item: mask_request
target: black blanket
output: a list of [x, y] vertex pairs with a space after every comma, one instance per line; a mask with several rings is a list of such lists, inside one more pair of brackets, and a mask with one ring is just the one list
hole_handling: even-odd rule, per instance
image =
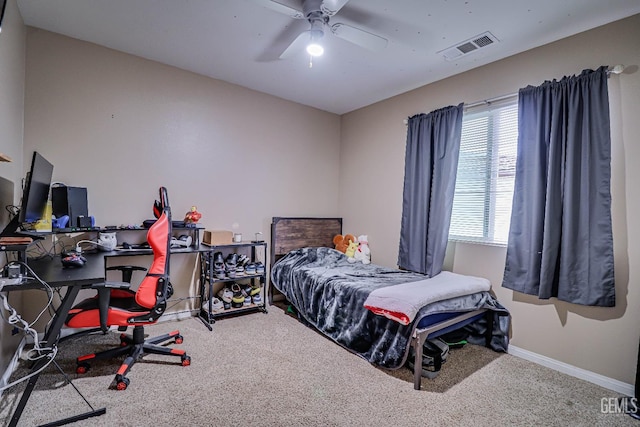
[[[496, 351], [506, 351], [508, 344], [507, 334], [509, 323], [508, 312], [487, 291], [429, 304], [421, 309], [413, 323], [405, 326], [397, 322], [375, 314], [364, 307], [364, 302], [371, 291], [377, 288], [426, 279], [422, 274], [379, 266], [374, 264], [349, 263], [343, 253], [330, 248], [304, 248], [290, 252], [273, 266], [271, 273], [272, 284], [282, 293], [298, 312], [299, 317], [337, 343], [374, 364], [391, 369], [399, 368], [405, 363], [409, 350], [409, 344], [414, 328], [423, 317], [434, 313], [471, 311], [482, 308], [494, 310], [495, 316], [491, 346]], [[470, 342], [484, 343], [485, 320], [470, 325]]]

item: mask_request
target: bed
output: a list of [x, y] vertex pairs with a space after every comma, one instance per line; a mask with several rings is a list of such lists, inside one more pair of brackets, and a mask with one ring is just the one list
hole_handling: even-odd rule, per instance
[[[457, 293], [433, 298], [411, 300], [410, 310], [400, 297], [392, 302], [401, 304], [402, 309], [397, 309], [398, 305], [384, 306], [384, 300], [405, 293], [410, 294], [426, 279], [433, 281], [439, 276], [430, 279], [419, 273], [383, 267], [372, 263], [367, 265], [349, 262], [344, 254], [333, 249], [333, 236], [342, 233], [342, 220], [338, 218], [307, 218], [273, 217], [271, 229], [271, 264], [268, 297], [271, 304], [278, 299], [285, 299], [295, 310], [300, 321], [314, 328], [340, 345], [375, 365], [389, 369], [397, 369], [404, 366], [411, 353], [416, 361], [421, 361], [425, 341], [462, 328], [467, 328], [469, 342], [488, 346], [494, 350], [506, 352], [508, 343], [509, 313], [488, 291], [483, 279], [443, 272], [438, 279], [442, 286], [456, 280], [462, 286]], [[421, 363], [413, 363], [414, 389], [420, 389], [423, 372]], [[465, 288], [467, 282], [474, 282], [477, 287]]]

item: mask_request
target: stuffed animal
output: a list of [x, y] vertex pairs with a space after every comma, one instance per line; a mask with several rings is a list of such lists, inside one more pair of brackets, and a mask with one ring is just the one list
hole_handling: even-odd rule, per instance
[[354, 257], [355, 254], [359, 245], [358, 241], [354, 240], [355, 241], [351, 241], [348, 246], [345, 252], [346, 257], [347, 255], [348, 262], [352, 263], [356, 263], [356, 259]]
[[365, 235], [358, 236], [358, 241], [359, 245], [354, 255], [355, 261], [360, 261], [364, 264], [370, 264], [371, 260], [370, 249], [368, 245], [368, 237], [369, 236]]
[[343, 253], [345, 253], [348, 247], [351, 242], [357, 242], [356, 237], [350, 234], [345, 234], [347, 235], [338, 235], [334, 236], [333, 240], [334, 246], [335, 244], [335, 249]]

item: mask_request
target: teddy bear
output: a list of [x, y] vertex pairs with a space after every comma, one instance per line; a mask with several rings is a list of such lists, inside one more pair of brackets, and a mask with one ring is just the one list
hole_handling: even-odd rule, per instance
[[368, 245], [368, 235], [361, 235], [357, 238], [359, 245], [355, 252], [354, 257], [355, 261], [360, 261], [364, 264], [370, 264], [371, 260], [370, 249]]
[[350, 234], [345, 234], [347, 235], [338, 235], [334, 236], [333, 240], [334, 246], [335, 244], [335, 249], [343, 253], [345, 253], [348, 247], [350, 242], [357, 242], [356, 237]]
[[356, 263], [356, 259], [354, 257], [355, 254], [359, 245], [358, 241], [354, 239], [354, 241], [349, 242], [349, 244], [345, 252], [345, 254], [347, 257], [348, 262], [352, 263]]

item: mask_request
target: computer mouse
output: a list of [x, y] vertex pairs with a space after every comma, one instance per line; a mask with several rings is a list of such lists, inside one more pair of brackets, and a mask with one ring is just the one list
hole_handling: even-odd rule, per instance
[[64, 256], [61, 260], [61, 262], [64, 268], [79, 268], [84, 266], [86, 262], [86, 258], [80, 255], [74, 254], [69, 254], [71, 255]]
[[125, 249], [131, 249], [131, 245], [130, 244], [126, 242], [122, 242], [122, 248]]

